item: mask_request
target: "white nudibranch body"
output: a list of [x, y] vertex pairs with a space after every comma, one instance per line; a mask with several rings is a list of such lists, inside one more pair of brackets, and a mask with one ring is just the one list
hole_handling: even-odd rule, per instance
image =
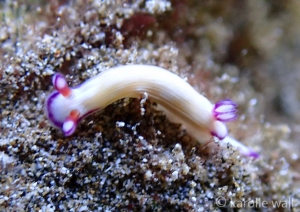
[[73, 134], [79, 121], [84, 117], [94, 111], [101, 109], [118, 100], [126, 97], [135, 98], [139, 98], [146, 92], [150, 100], [159, 104], [161, 109], [165, 112], [168, 117], [182, 124], [190, 134], [200, 141], [208, 141], [212, 136], [216, 136], [221, 140], [225, 140], [232, 144], [240, 149], [241, 153], [255, 158], [259, 155], [239, 142], [227, 136], [227, 128], [223, 122], [234, 120], [237, 116], [236, 104], [230, 100], [224, 100], [212, 105], [209, 100], [200, 94], [190, 85], [178, 76], [162, 68], [148, 65], [124, 65], [105, 71], [74, 88], [69, 88], [65, 79], [62, 75], [56, 73], [53, 77], [52, 82], [56, 91], [49, 95], [45, 103], [46, 112], [47, 116], [52, 123], [63, 131], [66, 136]]

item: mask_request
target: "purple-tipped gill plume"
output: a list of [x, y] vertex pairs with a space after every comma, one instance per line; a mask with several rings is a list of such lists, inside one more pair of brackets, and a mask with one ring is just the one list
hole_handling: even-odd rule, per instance
[[229, 99], [225, 99], [225, 100], [220, 101], [215, 104], [213, 109], [213, 113], [216, 120], [218, 120], [222, 122], [227, 122], [235, 120], [237, 117], [237, 104], [233, 102], [233, 101]]

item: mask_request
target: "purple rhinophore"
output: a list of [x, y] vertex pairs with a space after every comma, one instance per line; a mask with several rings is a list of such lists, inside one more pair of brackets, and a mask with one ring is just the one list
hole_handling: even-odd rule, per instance
[[235, 120], [237, 117], [237, 104], [233, 102], [233, 101], [229, 99], [225, 99], [225, 100], [220, 101], [215, 104], [213, 109], [213, 113], [216, 120], [218, 120], [222, 122], [226, 122]]
[[55, 73], [52, 78], [52, 83], [54, 87], [56, 90], [60, 90], [63, 86], [63, 85], [67, 85], [67, 82], [65, 78], [62, 74], [58, 73]]

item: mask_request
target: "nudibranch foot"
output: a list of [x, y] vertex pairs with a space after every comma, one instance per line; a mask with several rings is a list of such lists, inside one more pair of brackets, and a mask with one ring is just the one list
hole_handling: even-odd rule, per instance
[[229, 99], [225, 99], [216, 103], [214, 106], [213, 113], [216, 119], [222, 122], [227, 122], [235, 120], [237, 117], [237, 104], [233, 102], [233, 101]]

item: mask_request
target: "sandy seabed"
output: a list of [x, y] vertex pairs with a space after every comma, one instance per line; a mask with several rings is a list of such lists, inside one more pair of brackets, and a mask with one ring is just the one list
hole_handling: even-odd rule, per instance
[[[300, 103], [299, 89], [300, 9], [299, 1], [235, 0], [193, 0], [99, 1], [95, 0], [11, 1], [0, 1], [0, 153], [0, 211], [300, 211], [299, 137], [300, 133], [298, 108]], [[239, 104], [239, 119], [227, 125], [231, 135], [259, 153], [259, 160], [241, 156], [239, 152], [229, 145], [225, 148], [220, 147], [218, 140], [200, 144], [177, 123], [173, 123], [149, 100], [143, 105], [139, 99], [123, 99], [82, 120], [73, 136], [65, 138], [59, 130], [52, 127], [44, 114], [44, 102], [47, 95], [52, 91], [51, 76], [57, 72], [64, 74], [71, 86], [75, 86], [107, 69], [124, 64], [150, 64], [165, 68], [187, 80], [195, 89], [214, 103], [228, 97]]]

